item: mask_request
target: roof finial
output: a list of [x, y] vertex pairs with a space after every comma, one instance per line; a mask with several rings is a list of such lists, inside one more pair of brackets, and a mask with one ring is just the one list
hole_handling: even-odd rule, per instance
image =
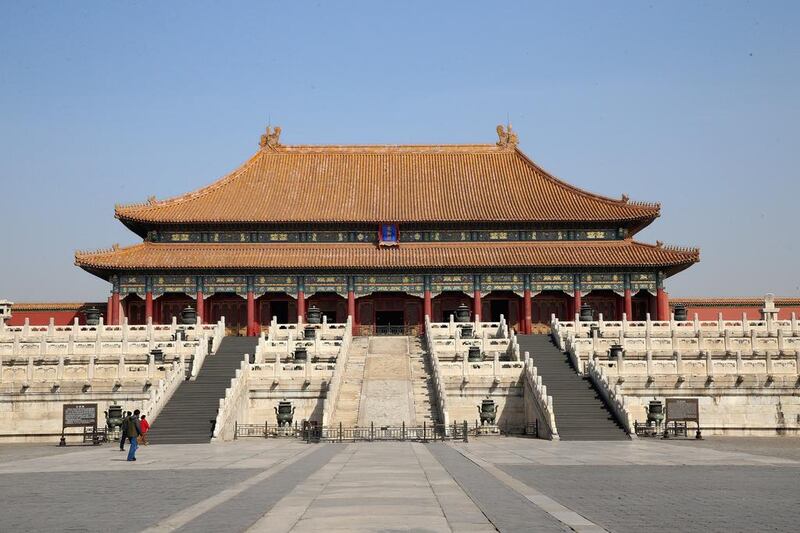
[[518, 138], [517, 134], [512, 131], [512, 127], [509, 121], [506, 129], [502, 124], [498, 125], [496, 129], [499, 139], [497, 145], [501, 147], [515, 147], [518, 143]]
[[262, 148], [269, 147], [273, 147], [280, 146], [280, 140], [281, 128], [277, 126], [273, 128], [268, 124], [265, 134], [262, 134], [260, 140], [260, 145]]

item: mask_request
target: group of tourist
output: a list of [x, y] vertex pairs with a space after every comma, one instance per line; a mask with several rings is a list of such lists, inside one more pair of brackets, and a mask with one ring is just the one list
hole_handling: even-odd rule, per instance
[[128, 439], [130, 444], [127, 461], [136, 461], [135, 453], [136, 454], [140, 441], [142, 445], [147, 445], [146, 435], [150, 427], [145, 415], [140, 415], [140, 410], [136, 409], [133, 413], [127, 412], [120, 427], [120, 450], [124, 451], [125, 440]]

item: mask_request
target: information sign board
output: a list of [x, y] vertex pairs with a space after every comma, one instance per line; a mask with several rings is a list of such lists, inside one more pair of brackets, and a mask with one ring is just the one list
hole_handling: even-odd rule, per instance
[[63, 428], [76, 427], [97, 426], [97, 404], [85, 404], [63, 404]]
[[699, 418], [698, 399], [694, 398], [666, 398], [666, 418], [667, 422], [675, 421], [690, 422], [694, 422], [699, 424]]

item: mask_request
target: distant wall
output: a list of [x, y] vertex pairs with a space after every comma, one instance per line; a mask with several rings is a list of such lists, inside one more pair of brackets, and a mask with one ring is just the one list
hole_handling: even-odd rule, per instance
[[[688, 318], [693, 319], [695, 313], [700, 320], [716, 320], [721, 312], [724, 320], [741, 320], [743, 312], [747, 314], [748, 318], [754, 320], [760, 318], [764, 302], [764, 298], [687, 298], [671, 297], [669, 303], [672, 311], [677, 303], [687, 306]], [[793, 312], [800, 318], [800, 298], [780, 298], [776, 297], [774, 301], [776, 307], [780, 309], [778, 319], [790, 319]]]
[[43, 303], [16, 303], [12, 306], [11, 317], [7, 325], [16, 326], [24, 325], [26, 317], [31, 325], [47, 325], [52, 317], [56, 325], [67, 325], [73, 323], [76, 317], [81, 325], [85, 323], [84, 310], [95, 306], [105, 316], [106, 303], [94, 302], [56, 303], [47, 302]]

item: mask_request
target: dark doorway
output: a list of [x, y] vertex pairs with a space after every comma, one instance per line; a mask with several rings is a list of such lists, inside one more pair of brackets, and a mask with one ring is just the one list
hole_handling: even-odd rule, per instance
[[377, 326], [404, 326], [404, 311], [376, 311], [375, 316], [375, 322]]
[[501, 300], [490, 300], [490, 314], [491, 316], [489, 321], [494, 322], [499, 322], [501, 315], [505, 317], [506, 321], [509, 321], [509, 300]]
[[288, 317], [288, 301], [274, 301], [270, 303], [270, 312], [272, 316], [268, 318], [271, 322], [272, 317], [276, 317], [278, 324], [285, 324], [289, 322]]

